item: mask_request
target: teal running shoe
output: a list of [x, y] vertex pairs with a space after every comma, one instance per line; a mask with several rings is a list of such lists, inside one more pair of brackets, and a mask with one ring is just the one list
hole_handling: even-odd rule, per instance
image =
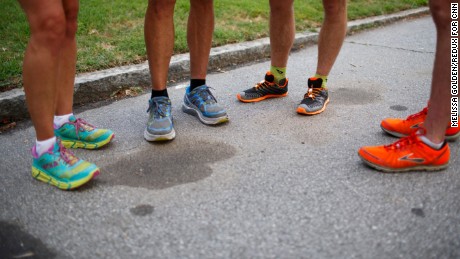
[[147, 111], [149, 113], [149, 117], [146, 128], [144, 132], [144, 138], [148, 141], [164, 141], [171, 140], [175, 138], [175, 131], [173, 127], [173, 118], [171, 112], [171, 102], [169, 98], [162, 96], [158, 96], [160, 97], [155, 97], [149, 100], [149, 107]]
[[184, 103], [182, 107], [183, 112], [184, 112], [197, 117], [202, 123], [209, 125], [213, 125], [223, 123], [229, 121], [228, 116], [224, 108], [218, 104], [216, 99], [210, 91], [210, 87], [203, 85], [190, 91], [190, 87], [187, 87], [184, 99]]
[[78, 158], [64, 147], [58, 139], [53, 147], [52, 147], [46, 152], [40, 156], [38, 156], [35, 145], [32, 149], [33, 162], [32, 165], [32, 176], [36, 179], [54, 186], [63, 190], [71, 190], [81, 186], [86, 183], [99, 174], [99, 168], [95, 165]]
[[65, 123], [59, 128], [55, 127], [54, 132], [57, 137], [61, 139], [62, 145], [68, 148], [74, 148], [95, 149], [99, 148], [109, 143], [113, 139], [115, 135], [111, 130], [105, 129], [99, 129], [83, 120], [72, 115], [69, 119], [69, 122]]

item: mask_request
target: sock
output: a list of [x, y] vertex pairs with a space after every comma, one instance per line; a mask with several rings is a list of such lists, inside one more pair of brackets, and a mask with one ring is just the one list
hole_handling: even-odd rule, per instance
[[326, 88], [327, 80], [328, 76], [327, 75], [323, 76], [325, 75], [320, 75], [316, 73], [314, 76], [316, 78], [321, 78], [322, 80], [322, 87], [326, 89], [327, 87]]
[[169, 97], [167, 90], [168, 89], [160, 90], [153, 90], [152, 88], [151, 99], [155, 97], [163, 96], [165, 97]]
[[286, 67], [278, 67], [272, 66], [270, 67], [270, 71], [274, 76], [276, 85], [277, 84], [279, 84], [279, 83], [282, 79], [286, 78]]
[[46, 152], [52, 147], [55, 145], [56, 141], [56, 137], [52, 137], [52, 138], [41, 141], [36, 140], [36, 142], [35, 146], [36, 152], [39, 157]]
[[190, 82], [190, 90], [196, 89], [195, 88], [206, 84], [206, 79], [191, 79]]
[[54, 124], [56, 128], [60, 128], [63, 124], [69, 122], [69, 118], [74, 115], [72, 114], [74, 113], [70, 113], [70, 114], [55, 116], [54, 117]]
[[429, 146], [434, 149], [438, 150], [443, 146], [444, 142], [439, 143], [435, 143], [428, 139], [426, 136], [422, 135], [423, 136], [419, 136], [419, 137], [421, 141]]

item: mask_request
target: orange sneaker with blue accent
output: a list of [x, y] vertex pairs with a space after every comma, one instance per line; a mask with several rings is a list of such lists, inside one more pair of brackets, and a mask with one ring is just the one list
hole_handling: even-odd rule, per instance
[[[428, 107], [425, 107], [423, 110], [417, 113], [410, 115], [405, 119], [395, 118], [389, 118], [382, 120], [381, 125], [382, 130], [391, 135], [397, 137], [404, 137], [409, 135], [417, 131], [423, 124], [427, 115]], [[449, 126], [446, 130], [445, 139], [449, 141], [453, 141], [460, 137], [460, 127], [453, 127]]]
[[412, 133], [411, 135], [404, 137], [392, 144], [381, 146], [364, 146], [359, 149], [358, 154], [365, 163], [371, 167], [381, 171], [390, 172], [418, 171], [423, 170], [428, 171], [432, 171], [445, 169], [448, 165], [450, 157], [450, 150], [447, 142], [443, 143], [443, 146], [438, 150], [427, 145], [418, 137], [423, 134], [417, 133]]

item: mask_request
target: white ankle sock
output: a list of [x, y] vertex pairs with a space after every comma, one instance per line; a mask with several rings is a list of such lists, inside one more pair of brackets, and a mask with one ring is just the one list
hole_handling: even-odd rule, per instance
[[69, 122], [69, 118], [73, 115], [73, 113], [69, 113], [71, 114], [56, 116], [54, 116], [54, 123], [56, 127], [56, 128], [60, 128], [63, 124]]
[[420, 140], [426, 144], [434, 149], [439, 150], [442, 146], [445, 143], [443, 142], [439, 143], [435, 143], [428, 139], [426, 136], [422, 135], [423, 136], [419, 136]]
[[36, 140], [36, 151], [38, 156], [40, 156], [46, 152], [53, 146], [55, 145], [56, 141], [56, 137], [52, 137], [52, 138], [41, 141]]

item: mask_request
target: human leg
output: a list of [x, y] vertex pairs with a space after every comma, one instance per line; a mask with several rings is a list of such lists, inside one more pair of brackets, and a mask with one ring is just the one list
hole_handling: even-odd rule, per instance
[[435, 59], [433, 71], [430, 100], [424, 125], [407, 137], [402, 138], [393, 144], [385, 146], [369, 146], [363, 147], [357, 152], [363, 161], [370, 166], [380, 170], [393, 172], [417, 170], [439, 170], [447, 167], [450, 159], [450, 152], [448, 144], [444, 141], [446, 132], [450, 119], [450, 105], [449, 58], [450, 20], [449, 11], [450, 1], [446, 0], [438, 1], [430, 0], [430, 8], [437, 31], [437, 39]]
[[266, 73], [265, 78], [262, 82], [258, 83], [253, 87], [243, 91], [237, 94], [237, 98], [242, 102], [256, 102], [271, 98], [282, 97], [287, 96], [288, 88], [288, 80], [286, 77], [286, 68], [289, 56], [295, 37], [295, 25], [293, 4], [293, 0], [284, 1], [282, 0], [270, 0], [270, 36], [271, 58], [271, 64], [270, 71]]
[[318, 56], [316, 74], [312, 77], [308, 79], [308, 90], [297, 109], [297, 113], [304, 115], [313, 115], [318, 114], [324, 111], [329, 101], [328, 92], [326, 86], [328, 76], [340, 51], [342, 45], [346, 34], [347, 22], [347, 5], [346, 0], [334, 1], [336, 0], [323, 0], [324, 14], [324, 20], [319, 34], [318, 45]]
[[23, 81], [28, 109], [36, 131], [37, 140], [45, 140], [54, 137], [53, 121], [56, 95], [56, 83], [58, 72], [59, 58], [62, 44], [65, 34], [65, 17], [62, 4], [60, 0], [46, 1], [38, 1], [20, 0], [21, 6], [25, 12], [30, 25], [31, 36], [26, 49], [23, 65]]
[[32, 168], [32, 177], [65, 190], [77, 188], [90, 180], [100, 172], [95, 165], [79, 159], [65, 149], [54, 136], [53, 127], [53, 119], [56, 101], [59, 58], [61, 53], [65, 35], [65, 15], [62, 0], [47, 1], [43, 0], [30, 1], [26, 0], [19, 0], [20, 4], [26, 14], [31, 30], [31, 37], [25, 53], [23, 72], [24, 85], [28, 107], [36, 131], [37, 141], [32, 150], [33, 159]]
[[149, 117], [146, 128], [144, 131], [144, 138], [148, 141], [158, 141], [171, 140], [175, 138], [175, 132], [173, 126], [173, 119], [171, 113], [171, 102], [169, 99], [166, 87], [170, 62], [174, 47], [174, 24], [173, 17], [176, 0], [149, 0], [145, 18], [144, 34], [150, 71], [152, 88], [152, 93], [147, 112], [149, 112]]
[[198, 118], [202, 123], [210, 125], [223, 123], [228, 121], [228, 117], [224, 108], [219, 104], [209, 88], [206, 84], [206, 77], [209, 58], [212, 42], [212, 37], [214, 29], [214, 17], [213, 0], [191, 0], [191, 8], [188, 21], [187, 36], [187, 40], [190, 51], [190, 59], [191, 79], [190, 86], [186, 88], [186, 93], [184, 97], [184, 103], [182, 107], [183, 111]]

